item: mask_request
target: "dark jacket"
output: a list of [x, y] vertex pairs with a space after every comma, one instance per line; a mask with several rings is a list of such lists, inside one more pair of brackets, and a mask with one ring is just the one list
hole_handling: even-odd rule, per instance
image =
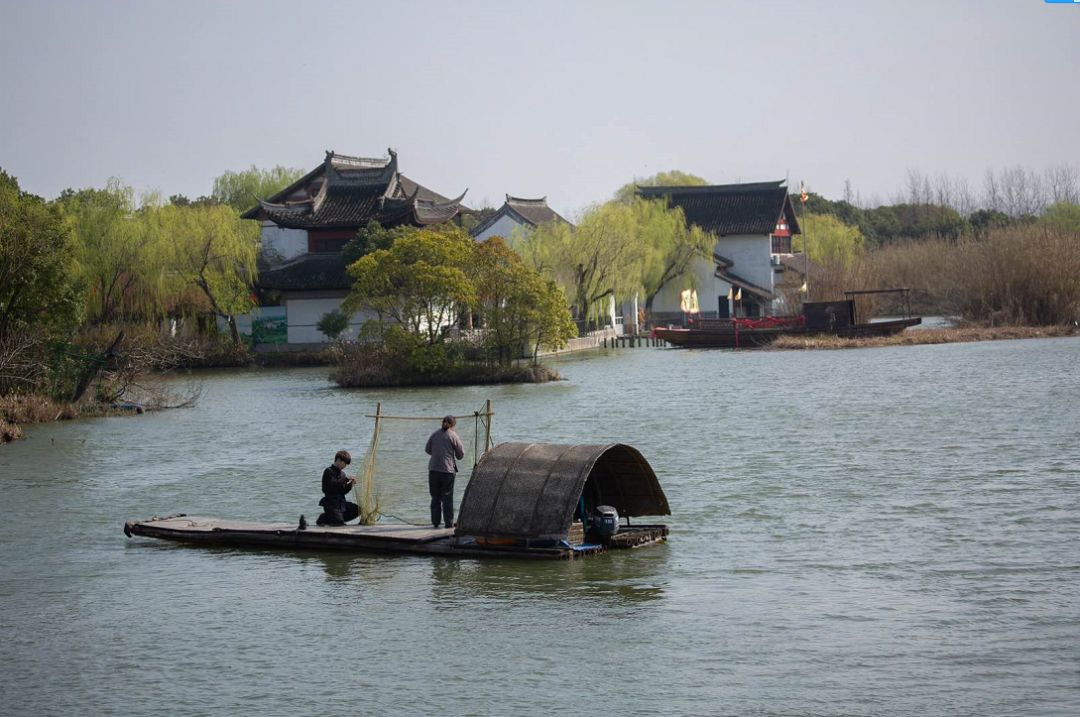
[[325, 469], [322, 478], [322, 489], [324, 496], [318, 504], [323, 507], [333, 507], [340, 510], [344, 508], [350, 486], [346, 474], [335, 466], [331, 465]]

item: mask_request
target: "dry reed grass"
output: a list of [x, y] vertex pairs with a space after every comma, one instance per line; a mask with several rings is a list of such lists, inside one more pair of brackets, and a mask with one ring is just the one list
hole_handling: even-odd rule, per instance
[[23, 439], [23, 434], [22, 430], [19, 426], [0, 419], [0, 444], [17, 440]]
[[865, 259], [868, 275], [877, 286], [903, 286], [911, 289], [912, 309], [917, 312], [960, 316], [969, 321], [995, 326], [1045, 326], [1074, 324], [1080, 317], [1080, 235], [1060, 229], [1037, 225], [1019, 225], [990, 231], [978, 238], [966, 237], [959, 241], [937, 239], [893, 245], [869, 254]]
[[1075, 326], [1059, 326], [1037, 327], [1011, 326], [987, 327], [972, 326], [951, 328], [908, 330], [892, 336], [882, 337], [860, 337], [848, 338], [832, 335], [792, 336], [780, 336], [771, 346], [776, 349], [837, 349], [934, 344], [1072, 336], [1080, 334]]
[[10, 395], [0, 397], [0, 443], [22, 439], [23, 432], [20, 426], [75, 418], [83, 413], [76, 404], [56, 402], [46, 397], [35, 395]]
[[71, 404], [60, 404], [46, 397], [36, 395], [16, 395], [0, 397], [0, 417], [12, 423], [21, 424], [29, 424], [49, 422], [78, 415], [77, 409]]

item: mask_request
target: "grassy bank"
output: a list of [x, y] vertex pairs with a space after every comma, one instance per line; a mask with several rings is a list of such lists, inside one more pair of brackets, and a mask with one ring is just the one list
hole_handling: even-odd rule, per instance
[[1020, 326], [1001, 327], [966, 327], [907, 330], [899, 334], [885, 337], [847, 338], [829, 335], [803, 336], [781, 336], [771, 346], [777, 349], [836, 349], [950, 343], [1072, 336], [1080, 334], [1075, 326], [1030, 327]]
[[87, 399], [76, 402], [58, 402], [46, 397], [34, 395], [0, 396], [0, 444], [24, 438], [22, 426], [66, 420], [84, 417], [96, 417], [110, 415], [123, 415], [135, 412], [134, 406], [125, 409], [115, 404], [106, 404]]

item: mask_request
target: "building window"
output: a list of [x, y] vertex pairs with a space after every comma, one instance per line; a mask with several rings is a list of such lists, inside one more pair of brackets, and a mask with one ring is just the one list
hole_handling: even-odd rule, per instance
[[789, 236], [773, 236], [772, 237], [772, 254], [792, 254], [792, 238]]

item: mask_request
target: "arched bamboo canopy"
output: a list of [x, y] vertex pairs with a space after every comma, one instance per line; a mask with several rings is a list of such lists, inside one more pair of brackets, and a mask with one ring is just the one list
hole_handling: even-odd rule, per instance
[[614, 506], [621, 516], [670, 515], [666, 497], [652, 468], [638, 450], [626, 444], [586, 445], [568, 445], [537, 443], [503, 443], [485, 454], [477, 465], [462, 499], [457, 526], [457, 535], [502, 536], [541, 540], [562, 540], [567, 538], [579, 500], [583, 496], [589, 510], [599, 504]]

